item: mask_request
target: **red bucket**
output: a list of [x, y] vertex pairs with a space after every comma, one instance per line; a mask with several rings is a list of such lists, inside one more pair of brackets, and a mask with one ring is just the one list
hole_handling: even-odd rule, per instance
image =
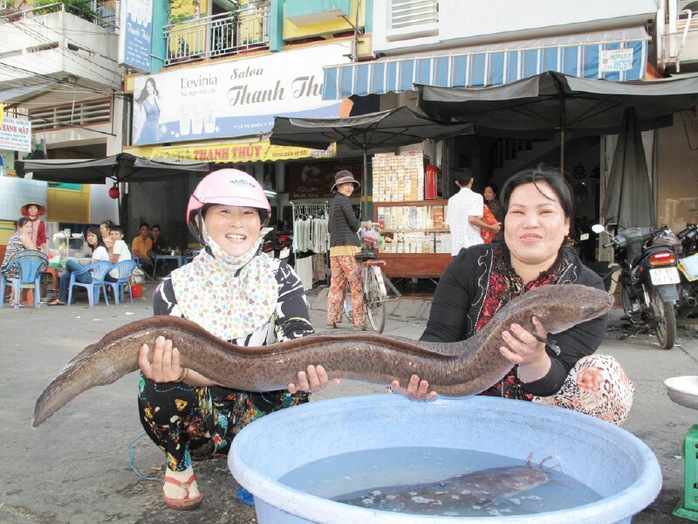
[[131, 287], [131, 294], [133, 298], [142, 298], [143, 294], [143, 285], [141, 284], [132, 284]]

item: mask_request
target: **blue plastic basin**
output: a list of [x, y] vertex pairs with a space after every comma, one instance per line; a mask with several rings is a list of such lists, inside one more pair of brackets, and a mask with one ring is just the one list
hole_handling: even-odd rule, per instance
[[[626, 522], [652, 502], [660, 491], [662, 479], [658, 461], [650, 449], [633, 435], [609, 423], [567, 410], [520, 401], [486, 397], [442, 398], [432, 402], [411, 401], [399, 395], [369, 395], [365, 396], [334, 398], [287, 409], [261, 418], [242, 430], [236, 438], [228, 459], [230, 469], [237, 481], [255, 496], [258, 524], [340, 523], [423, 524], [427, 522], [525, 522], [541, 524], [558, 524], [566, 522], [598, 524]], [[444, 447], [494, 453], [523, 460], [531, 453], [536, 457], [554, 456], [566, 474], [592, 488], [604, 498], [597, 502], [562, 511], [554, 511], [532, 515], [493, 517], [440, 517], [384, 512], [342, 504], [305, 493], [277, 481], [290, 471], [314, 461], [344, 453], [391, 447]]]

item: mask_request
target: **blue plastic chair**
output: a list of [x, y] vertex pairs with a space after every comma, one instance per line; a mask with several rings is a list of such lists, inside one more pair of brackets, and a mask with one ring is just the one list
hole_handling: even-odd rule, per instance
[[[118, 279], [114, 282], [105, 279], [105, 284], [111, 286], [114, 294], [115, 303], [119, 305], [121, 300], [124, 300], [125, 287], [130, 285], [130, 278], [133, 271], [137, 265], [134, 260], [124, 260], [112, 266], [109, 272], [110, 273], [116, 269], [118, 273], [118, 277], [112, 277]], [[133, 304], [133, 297], [131, 293], [129, 293], [131, 301]]]
[[0, 272], [0, 308], [4, 307], [4, 304], [5, 290], [7, 286], [11, 286], [11, 282], [5, 278], [4, 269], [5, 269], [3, 266], [3, 270], [4, 271]]
[[[88, 294], [88, 301], [90, 307], [99, 303], [100, 291], [104, 294], [104, 298], [107, 305], [109, 305], [106, 289], [106, 283], [105, 278], [112, 266], [108, 261], [98, 261], [90, 264], [77, 271], [71, 272], [69, 287], [68, 305], [71, 305], [74, 286], [82, 287], [86, 289]], [[91, 272], [92, 281], [88, 283], [84, 283], [77, 280], [77, 277]]]
[[12, 284], [13, 292], [15, 299], [15, 308], [19, 308], [19, 304], [20, 290], [34, 287], [34, 307], [39, 309], [41, 300], [40, 293], [40, 287], [41, 275], [49, 266], [48, 256], [43, 252], [35, 250], [25, 250], [13, 255], [4, 270], [7, 271], [16, 266], [19, 271], [19, 278], [15, 279], [7, 279], [3, 273], [1, 288], [2, 298], [0, 298], [0, 306], [4, 305], [4, 292], [6, 284]]
[[184, 259], [184, 264], [188, 264], [189, 263], [199, 254], [200, 250], [201, 249], [195, 249], [197, 250], [192, 250], [190, 254], [185, 256]]

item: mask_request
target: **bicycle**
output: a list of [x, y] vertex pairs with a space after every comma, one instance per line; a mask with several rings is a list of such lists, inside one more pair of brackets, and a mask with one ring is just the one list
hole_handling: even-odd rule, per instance
[[[384, 329], [386, 317], [385, 308], [385, 302], [388, 298], [387, 291], [383, 277], [382, 267], [384, 267], [386, 262], [377, 258], [377, 254], [369, 249], [363, 249], [354, 257], [361, 262], [362, 269], [363, 293], [363, 300], [365, 315], [365, 324], [378, 333], [382, 333]], [[351, 289], [347, 285], [347, 290], [344, 307], [344, 312], [348, 320], [352, 321], [352, 306]]]

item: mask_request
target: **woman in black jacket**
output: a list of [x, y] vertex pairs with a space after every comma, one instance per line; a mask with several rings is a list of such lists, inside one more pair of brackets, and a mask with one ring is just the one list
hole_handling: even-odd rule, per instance
[[[534, 288], [551, 285], [579, 284], [604, 289], [601, 279], [581, 262], [574, 251], [567, 246], [573, 214], [573, 195], [564, 178], [555, 170], [540, 166], [516, 174], [508, 180], [502, 191], [505, 214], [504, 242], [473, 246], [460, 252], [443, 274], [436, 289], [427, 326], [420, 340], [450, 342], [468, 339], [479, 331], [510, 301]], [[535, 334], [514, 323], [503, 335], [499, 350], [515, 367], [500, 380], [482, 394], [537, 402], [570, 409], [617, 424], [624, 420], [632, 407], [634, 387], [614, 357], [596, 353], [606, 330], [607, 320], [605, 316], [575, 326], [550, 338], [540, 321], [534, 318]], [[436, 393], [428, 390], [428, 382], [413, 376], [405, 389], [395, 382], [392, 389], [412, 397], [433, 398]]]
[[335, 182], [330, 191], [336, 193], [330, 206], [328, 227], [330, 235], [330, 256], [332, 275], [330, 288], [328, 296], [327, 328], [335, 328], [342, 320], [343, 307], [346, 297], [347, 281], [351, 289], [352, 299], [352, 320], [355, 330], [366, 330], [363, 302], [363, 286], [360, 262], [354, 257], [361, 250], [361, 242], [357, 233], [361, 227], [371, 227], [371, 222], [360, 222], [355, 213], [351, 204], [350, 198], [355, 189], [360, 187], [359, 182], [355, 180], [351, 172], [347, 170], [341, 170], [335, 174]]

